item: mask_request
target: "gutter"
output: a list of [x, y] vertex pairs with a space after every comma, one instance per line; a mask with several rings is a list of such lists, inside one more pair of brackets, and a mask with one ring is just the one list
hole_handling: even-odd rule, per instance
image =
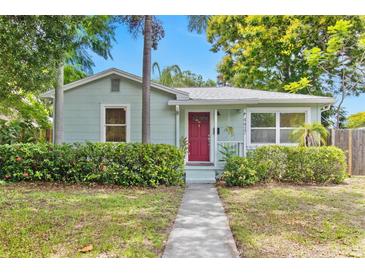
[[288, 103], [295, 104], [312, 103], [327, 104], [327, 106], [334, 103], [336, 101], [332, 98], [328, 97], [329, 98], [314, 98], [316, 99], [309, 98], [291, 99], [293, 98], [287, 99], [261, 99], [257, 98], [239, 99], [201, 99], [179, 100], [172, 100], [168, 101], [168, 105], [217, 105], [240, 104], [261, 104], [268, 103], [266, 104], [273, 103]]

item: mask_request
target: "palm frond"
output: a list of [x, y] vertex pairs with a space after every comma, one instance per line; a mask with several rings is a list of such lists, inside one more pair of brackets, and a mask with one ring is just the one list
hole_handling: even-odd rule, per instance
[[295, 142], [296, 142], [301, 146], [315, 146], [326, 145], [327, 141], [328, 133], [327, 129], [320, 123], [316, 122], [315, 123], [309, 124], [307, 123], [302, 126], [299, 128], [295, 129], [291, 132], [290, 139]]

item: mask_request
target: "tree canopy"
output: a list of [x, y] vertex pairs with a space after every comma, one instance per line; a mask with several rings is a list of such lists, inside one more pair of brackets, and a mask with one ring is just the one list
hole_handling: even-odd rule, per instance
[[343, 95], [357, 95], [364, 90], [364, 33], [365, 29], [364, 18], [360, 16], [211, 16], [207, 22], [207, 37], [212, 46], [213, 51], [223, 51], [225, 55], [219, 64], [218, 69], [223, 81], [235, 86], [258, 89], [318, 95], [339, 95], [339, 101], [335, 110], [338, 126], [340, 122], [340, 114], [342, 110]]
[[[327, 37], [327, 27], [333, 25], [336, 21], [336, 16], [327, 16], [323, 17], [317, 16], [214, 16], [210, 18], [207, 30], [207, 36], [213, 51], [222, 50], [225, 54], [218, 67], [218, 71], [222, 74], [224, 80], [235, 86], [268, 90], [284, 91], [284, 86], [300, 80], [305, 76], [318, 79], [320, 72], [311, 68], [304, 58], [304, 49], [316, 46], [323, 47]], [[319, 82], [315, 82], [302, 93], [323, 94], [323, 90]]]
[[360, 112], [353, 114], [348, 117], [348, 122], [347, 126], [350, 128], [356, 128], [365, 127], [365, 112]]
[[66, 63], [65, 70], [65, 83], [80, 79], [92, 72], [93, 61], [90, 50], [105, 58], [111, 57], [110, 50], [114, 35], [114, 29], [112, 17], [108, 16], [0, 16], [0, 64], [0, 113], [21, 123], [26, 121], [46, 128], [49, 124], [50, 107], [39, 99], [39, 94], [53, 87], [55, 83], [55, 74], [58, 63], [62, 61]]
[[110, 50], [114, 35], [113, 19], [109, 16], [0, 16], [0, 41], [1, 45], [0, 52], [0, 100], [6, 96], [10, 96], [18, 91], [33, 93], [41, 92], [53, 86], [54, 84], [56, 65], [60, 60], [66, 58], [66, 63], [76, 68], [77, 70], [91, 73], [94, 64], [91, 56], [88, 50], [93, 51], [105, 58], [111, 58]]
[[334, 25], [328, 27], [329, 38], [324, 47], [325, 48], [314, 47], [304, 51], [305, 58], [311, 67], [318, 69], [322, 72], [321, 77], [321, 81], [327, 90], [338, 97], [338, 102], [336, 108], [336, 127], [340, 127], [340, 118], [342, 105], [346, 97], [351, 96], [358, 96], [365, 91], [365, 18], [360, 17], [358, 21], [354, 20], [344, 19], [337, 20]]

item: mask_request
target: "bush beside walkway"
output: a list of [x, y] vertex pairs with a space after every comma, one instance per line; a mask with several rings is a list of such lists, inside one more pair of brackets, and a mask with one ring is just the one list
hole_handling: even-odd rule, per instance
[[252, 185], [259, 182], [286, 182], [300, 184], [316, 184], [339, 183], [343, 182], [346, 177], [346, 164], [344, 152], [338, 148], [330, 146], [318, 147], [292, 147], [272, 145], [259, 147], [249, 153], [247, 158], [235, 156], [228, 158], [222, 178], [229, 186], [239, 186]]

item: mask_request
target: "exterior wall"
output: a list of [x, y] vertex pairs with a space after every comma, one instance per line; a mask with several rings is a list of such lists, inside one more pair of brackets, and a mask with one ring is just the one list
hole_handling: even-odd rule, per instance
[[[86, 141], [97, 142], [101, 141], [100, 137], [101, 125], [101, 104], [107, 104], [120, 105], [126, 104], [130, 106], [130, 142], [141, 142], [142, 106], [141, 108], [142, 95], [141, 84], [126, 79], [120, 78], [120, 92], [111, 92], [111, 77], [107, 77], [65, 92], [65, 102], [64, 106], [65, 124], [65, 135], [64, 133], [65, 142], [82, 142]], [[174, 95], [154, 89], [152, 89], [151, 96], [151, 143], [160, 143], [175, 144], [175, 107], [167, 104], [169, 100], [176, 99]]]
[[244, 128], [243, 127], [243, 109], [218, 109], [217, 123], [219, 128], [218, 141], [243, 141]]

